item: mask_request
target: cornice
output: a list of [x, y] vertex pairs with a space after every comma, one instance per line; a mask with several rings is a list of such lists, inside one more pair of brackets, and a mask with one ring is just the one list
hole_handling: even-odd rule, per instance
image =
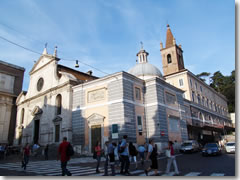
[[72, 85], [71, 82], [72, 81], [68, 81], [63, 84], [59, 86], [56, 86], [45, 91], [37, 95], [33, 96], [30, 98], [26, 99], [20, 103], [16, 105], [18, 105], [18, 106], [32, 100], [40, 97], [46, 95], [44, 94], [48, 94], [48, 93], [53, 91], [57, 89], [59, 89], [67, 85]]

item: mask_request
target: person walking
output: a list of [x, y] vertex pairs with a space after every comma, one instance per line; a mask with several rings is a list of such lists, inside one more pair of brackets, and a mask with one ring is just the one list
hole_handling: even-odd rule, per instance
[[118, 145], [114, 142], [112, 143], [114, 147], [114, 153], [115, 163], [118, 168], [119, 168], [119, 158], [118, 149]]
[[[153, 139], [150, 139], [149, 142], [147, 155], [146, 160], [147, 163], [148, 161], [148, 166], [145, 170], [146, 177], [147, 175], [148, 177], [148, 172], [152, 169], [154, 169], [155, 173], [155, 175], [158, 175], [158, 165], [157, 154], [158, 156], [157, 151], [157, 146], [154, 145], [154, 143]], [[150, 163], [149, 158], [151, 161], [151, 165], [150, 167]]]
[[100, 141], [98, 141], [96, 145], [94, 151], [95, 149], [97, 164], [96, 169], [96, 173], [100, 173], [99, 168], [99, 167], [101, 160], [101, 153], [102, 151]]
[[[121, 145], [120, 146], [120, 151], [121, 159], [122, 161], [120, 174], [131, 175], [129, 171], [130, 162], [129, 159], [129, 153], [127, 141], [127, 135], [124, 135], [122, 141]], [[124, 173], [123, 170], [123, 169], [125, 169]]]
[[61, 162], [62, 176], [65, 176], [67, 173], [67, 175], [70, 176], [72, 175], [70, 171], [67, 168], [67, 163], [70, 159], [70, 156], [67, 155], [67, 149], [69, 144], [71, 144], [67, 141], [67, 137], [64, 137], [62, 143], [59, 145], [58, 152], [57, 160], [59, 160], [59, 156], [61, 156]]
[[118, 143], [118, 144], [114, 142], [113, 145], [115, 146], [114, 151], [115, 161], [116, 169], [118, 169], [119, 171], [120, 174], [120, 161], [121, 162], [119, 153], [120, 143]]
[[112, 172], [112, 176], [115, 176], [115, 165], [114, 150], [115, 147], [114, 146], [111, 142], [110, 144], [109, 141], [106, 141], [105, 144], [104, 152], [106, 160], [105, 159], [104, 170], [104, 175], [102, 176], [108, 176], [108, 164], [109, 162]]
[[172, 162], [173, 163], [175, 171], [175, 174], [178, 175], [179, 175], [178, 167], [177, 166], [176, 159], [174, 155], [174, 153], [173, 142], [171, 141], [168, 142], [168, 148], [166, 149], [170, 151], [170, 157], [168, 157], [168, 161], [166, 170], [166, 174], [170, 174], [169, 173], [171, 167]]
[[145, 149], [144, 145], [140, 145], [138, 148], [138, 150], [141, 161], [142, 167], [144, 164], [144, 154], [146, 150]]
[[104, 153], [105, 157], [104, 170], [104, 175], [102, 176], [108, 176], [108, 160], [109, 162], [108, 149], [109, 141], [107, 141], [105, 142]]
[[48, 143], [45, 147], [44, 152], [45, 160], [48, 160], [48, 150], [49, 146]]
[[108, 145], [108, 153], [110, 165], [112, 172], [112, 174], [110, 175], [115, 176], [115, 160], [114, 149], [116, 148], [116, 144], [114, 142]]
[[22, 169], [23, 167], [25, 171], [26, 170], [28, 162], [29, 162], [30, 150], [30, 148], [29, 143], [26, 143], [25, 147], [23, 149], [23, 156], [22, 165]]
[[38, 149], [41, 147], [37, 144], [39, 143], [35, 143], [32, 148], [33, 153], [34, 157], [37, 157], [38, 153]]
[[130, 159], [129, 159], [131, 163], [133, 161], [135, 164], [135, 169], [137, 169], [137, 157], [136, 159], [138, 152], [139, 151], [137, 151], [135, 146], [134, 146], [132, 142], [130, 142], [129, 145], [129, 151]]

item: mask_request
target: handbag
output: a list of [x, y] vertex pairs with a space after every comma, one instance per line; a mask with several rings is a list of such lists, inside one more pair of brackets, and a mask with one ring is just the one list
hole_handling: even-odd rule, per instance
[[166, 150], [165, 153], [168, 158], [172, 157], [171, 156], [170, 150]]
[[97, 159], [97, 155], [94, 151], [93, 155], [93, 159]]

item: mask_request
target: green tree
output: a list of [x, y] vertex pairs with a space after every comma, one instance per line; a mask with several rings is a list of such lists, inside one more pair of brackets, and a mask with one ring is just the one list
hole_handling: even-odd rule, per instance
[[219, 71], [215, 72], [210, 78], [210, 86], [216, 90], [218, 92], [222, 94], [227, 98], [228, 102], [228, 108], [230, 113], [233, 112], [235, 112], [235, 70], [233, 70], [230, 76], [225, 76]]
[[209, 77], [211, 73], [207, 72], [202, 72], [202, 73], [195, 75], [203, 81], [206, 82], [206, 79], [205, 78]]

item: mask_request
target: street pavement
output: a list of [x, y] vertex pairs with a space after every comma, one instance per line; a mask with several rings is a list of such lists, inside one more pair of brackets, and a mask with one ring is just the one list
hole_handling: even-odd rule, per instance
[[[223, 154], [219, 156], [202, 157], [200, 152], [196, 153], [190, 154], [178, 154], [176, 158], [178, 166], [180, 172], [180, 176], [235, 176], [235, 154]], [[25, 172], [21, 167], [21, 162], [16, 162], [2, 163], [0, 160], [0, 175], [3, 176], [61, 176], [61, 172], [60, 161], [54, 160], [45, 160], [41, 161], [30, 161]], [[83, 158], [75, 158], [70, 160], [68, 164], [68, 169], [72, 174], [74, 176], [102, 176], [104, 173], [104, 158], [102, 158], [100, 169], [101, 173], [96, 174], [96, 160], [92, 159], [92, 157], [85, 157]], [[169, 174], [165, 174], [165, 171], [167, 163], [167, 157], [159, 157], [158, 166], [159, 164], [159, 176], [175, 176], [173, 167], [172, 166], [171, 171]], [[139, 166], [136, 170], [133, 163], [131, 163], [130, 172], [132, 176], [145, 176], [144, 169], [139, 162]], [[119, 168], [115, 171], [117, 172], [116, 176], [124, 176], [119, 174]], [[154, 171], [150, 171], [149, 176], [154, 175]], [[111, 170], [109, 166], [109, 175], [111, 175]]]

